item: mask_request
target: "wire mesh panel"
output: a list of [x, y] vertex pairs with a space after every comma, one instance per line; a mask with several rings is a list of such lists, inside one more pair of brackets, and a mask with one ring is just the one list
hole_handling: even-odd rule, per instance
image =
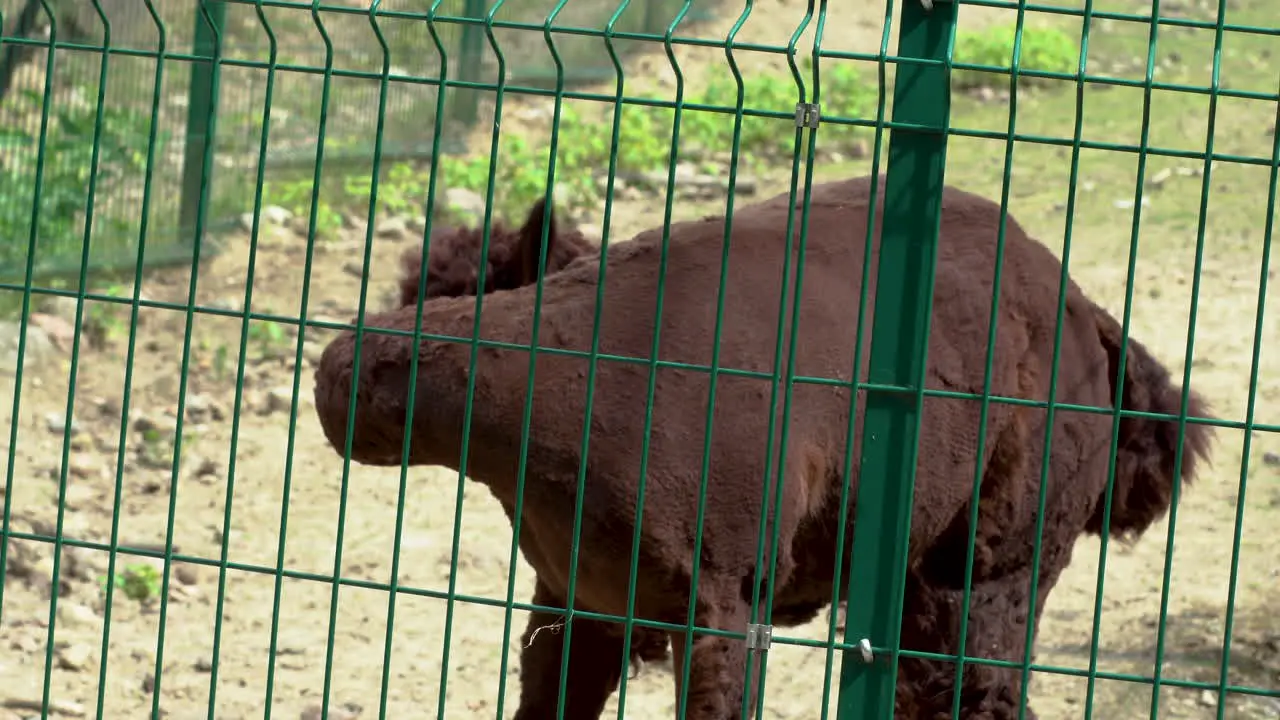
[[[682, 0], [648, 0], [627, 4], [619, 14], [619, 4], [600, 0], [568, 3], [556, 14], [553, 27], [562, 32], [554, 41], [556, 52], [565, 69], [558, 72], [556, 59], [549, 49], [542, 30], [549, 8], [514, 3], [473, 0], [467, 12], [468, 17], [482, 19], [492, 15], [494, 23], [493, 33], [504, 54], [521, 59], [518, 67], [512, 69], [507, 79], [514, 84], [554, 88], [558, 80], [571, 88], [590, 82], [608, 82], [615, 74], [615, 68], [609, 60], [609, 49], [598, 32], [572, 34], [566, 31], [575, 28], [587, 30], [600, 29], [609, 24], [617, 35], [612, 44], [613, 51], [625, 60], [645, 51], [646, 42], [635, 35], [661, 36], [678, 16], [685, 22], [702, 22], [717, 18], [720, 1], [693, 3], [686, 9]], [[482, 66], [485, 77], [496, 71], [494, 56], [485, 53]], [[483, 34], [481, 27], [474, 26], [479, 36]]]
[[0, 547], [0, 711], [17, 717], [974, 718], [1272, 718], [1280, 716], [1280, 635], [1275, 624], [1280, 472], [1271, 246], [1280, 163], [1280, 33], [1269, 0], [1144, 0], [811, 2], [587, 1], [12, 0], [0, 5], [4, 193], [0, 195], [0, 453], [5, 459]]

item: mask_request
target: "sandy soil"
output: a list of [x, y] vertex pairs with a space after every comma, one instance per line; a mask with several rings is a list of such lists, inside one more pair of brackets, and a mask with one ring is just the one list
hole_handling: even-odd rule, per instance
[[[503, 645], [504, 608], [443, 599], [446, 592], [503, 600], [507, 595], [511, 532], [505, 516], [484, 489], [439, 468], [411, 468], [402, 487], [399, 471], [351, 467], [345, 488], [343, 463], [324, 441], [310, 406], [311, 364], [333, 333], [310, 327], [301, 346], [293, 329], [256, 322], [250, 330], [242, 398], [235, 395], [242, 322], [237, 317], [143, 308], [137, 316], [134, 366], [128, 367], [130, 316], [91, 306], [97, 335], [83, 337], [70, 393], [72, 303], [58, 302], [40, 319], [52, 343], [29, 343], [17, 416], [11, 419], [12, 367], [0, 368], [0, 456], [10, 456], [9, 421], [18, 425], [11, 489], [4, 497], [14, 532], [50, 535], [56, 530], [88, 548], [61, 548], [55, 632], [49, 630], [53, 547], [43, 541], [10, 540], [0, 609], [0, 720], [36, 716], [46, 669], [46, 644], [52, 639], [51, 699], [62, 716], [94, 715], [101, 695], [100, 718], [149, 716], [154, 702], [166, 717], [296, 717], [315, 706], [328, 682], [332, 706], [349, 716], [375, 717], [386, 682], [386, 717], [493, 717], [505, 682], [504, 718], [515, 710], [518, 641], [525, 613], [513, 611], [511, 641]], [[1243, 434], [1220, 432], [1216, 463], [1180, 507], [1164, 669], [1166, 678], [1217, 681]], [[1277, 438], [1257, 432], [1251, 458], [1229, 683], [1280, 688], [1280, 638], [1276, 618], [1277, 540], [1270, 530], [1280, 518], [1280, 470], [1261, 459], [1280, 450]], [[306, 319], [346, 322], [359, 306], [364, 232], [354, 227], [339, 240], [318, 246], [307, 275], [305, 238], [283, 227], [266, 226], [257, 248], [250, 306], [255, 312], [297, 316], [307, 289]], [[1151, 675], [1167, 527], [1162, 523], [1133, 548], [1110, 547], [1097, 670]], [[1226, 418], [1244, 417], [1257, 270], [1211, 260], [1204, 271], [1227, 299], [1214, 310], [1199, 346], [1198, 384], [1225, 390], [1212, 398]], [[1087, 669], [1097, 574], [1097, 541], [1081, 540], [1074, 563], [1049, 603], [1037, 662]], [[91, 546], [112, 543], [155, 551], [171, 539], [176, 554], [215, 561], [173, 563], [167, 602], [133, 600], [118, 590], [110, 611], [106, 656], [101, 656], [107, 616], [101, 585], [110, 555]], [[820, 712], [826, 653], [776, 644], [770, 656], [765, 717], [814, 718]], [[197, 305], [239, 311], [245, 303], [250, 242], [238, 233], [219, 257], [201, 262], [193, 295]], [[1043, 719], [1080, 717], [1085, 703], [1086, 678], [1036, 673], [1031, 699]], [[650, 667], [628, 685], [626, 718], [667, 717], [672, 703], [670, 667]], [[408, 234], [387, 233], [373, 242], [367, 303], [384, 308]], [[1094, 718], [1145, 717], [1151, 692], [1142, 685], [1098, 680]], [[879, 45], [881, 9], [834, 10], [828, 36], [867, 52]], [[756, 41], [784, 39], [804, 11], [803, 2], [759, 2], [741, 37]], [[1180, 372], [1183, 340], [1173, 321], [1151, 308], [1134, 313], [1135, 333]], [[1165, 688], [1160, 717], [1209, 718], [1216, 712], [1214, 692]], [[1083, 252], [1072, 265], [1086, 287], [1113, 290], [1124, 273], [1105, 252]], [[179, 270], [149, 274], [141, 291], [150, 300], [186, 303], [191, 272]], [[1274, 423], [1279, 393], [1276, 353], [1264, 351], [1257, 420]], [[652, 199], [621, 202], [613, 231], [621, 239], [651, 224]], [[1231, 702], [1227, 717], [1278, 718], [1280, 701], [1264, 698]], [[68, 395], [75, 399], [63, 514], [57, 505]], [[397, 561], [399, 585], [416, 589], [394, 596], [394, 640], [386, 666], [390, 580]], [[533, 573], [518, 558], [513, 598], [528, 600]], [[185, 416], [181, 434], [174, 432], [190, 322]], [[1156, 257], [1142, 266], [1144, 286], [1175, 271]], [[779, 635], [825, 638], [826, 618]], [[158, 560], [120, 554], [115, 568], [162, 567]], [[707, 205], [681, 205], [680, 216], [702, 215]], [[402, 503], [403, 535], [395, 548], [397, 502]], [[762, 193], [783, 189], [780, 177], [764, 181]], [[699, 32], [721, 36], [732, 18]], [[181, 463], [172, 468], [174, 438], [181, 439]], [[289, 422], [295, 381], [297, 424]], [[334, 573], [348, 580], [334, 595]], [[461, 527], [454, 526], [461, 487]]]

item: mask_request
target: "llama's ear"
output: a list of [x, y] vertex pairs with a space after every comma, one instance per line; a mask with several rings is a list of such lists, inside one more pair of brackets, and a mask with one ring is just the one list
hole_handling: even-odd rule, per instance
[[549, 259], [557, 237], [556, 221], [553, 207], [548, 205], [545, 200], [540, 198], [531, 206], [525, 222], [520, 231], [518, 251], [521, 271], [520, 285], [535, 284], [538, 278], [538, 270], [542, 241], [542, 228], [545, 217], [547, 224], [547, 255]]

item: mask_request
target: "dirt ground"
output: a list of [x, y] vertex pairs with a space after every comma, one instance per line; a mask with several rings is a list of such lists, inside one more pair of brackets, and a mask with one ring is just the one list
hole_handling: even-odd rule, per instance
[[[73, 302], [49, 303], [28, 346], [18, 413], [12, 418], [13, 367], [0, 367], [0, 418], [18, 425], [16, 444], [1, 422], [0, 456], [13, 457], [12, 486], [4, 497], [16, 533], [61, 534], [91, 547], [61, 549], [55, 632], [50, 632], [53, 555], [47, 542], [10, 541], [0, 614], [0, 720], [37, 716], [52, 636], [51, 700], [57, 715], [137, 719], [157, 708], [165, 717], [308, 717], [328, 683], [333, 717], [376, 717], [385, 685], [386, 718], [473, 717], [511, 716], [518, 696], [518, 645], [526, 614], [513, 611], [510, 643], [502, 644], [505, 610], [498, 605], [445, 600], [445, 593], [496, 599], [507, 598], [511, 529], [487, 490], [440, 468], [411, 468], [402, 487], [399, 470], [350, 467], [345, 492], [343, 462], [326, 444], [310, 407], [311, 365], [333, 333], [308, 327], [303, 343], [287, 325], [251, 324], [241, 397], [236, 396], [242, 320], [233, 316], [143, 307], [133, 325], [127, 313], [86, 306], [98, 333], [82, 338], [71, 392]], [[1244, 432], [1219, 431], [1215, 461], [1179, 507], [1164, 653], [1166, 680], [1218, 681]], [[1280, 439], [1256, 432], [1250, 457], [1228, 684], [1280, 689], [1279, 563]], [[254, 312], [298, 317], [306, 291], [306, 320], [347, 322], [359, 308], [364, 231], [354, 227], [339, 240], [316, 245], [308, 276], [306, 239], [282, 226], [266, 223], [257, 247], [249, 305]], [[1167, 524], [1161, 523], [1133, 547], [1109, 547], [1097, 671], [1151, 676], [1155, 652]], [[1209, 257], [1203, 282], [1218, 304], [1202, 306], [1194, 376], [1224, 418], [1245, 419], [1258, 267]], [[1045, 720], [1083, 716], [1097, 580], [1098, 541], [1081, 539], [1074, 562], [1050, 600], [1035, 661], [1078, 669], [1076, 676], [1033, 672], [1032, 704]], [[1148, 255], [1137, 278], [1153, 301], [1134, 307], [1134, 333], [1180, 374], [1185, 340], [1186, 257]], [[167, 603], [134, 600], [116, 591], [104, 658], [106, 552], [92, 546], [113, 543], [160, 552], [170, 539], [177, 554], [216, 562], [173, 564]], [[821, 712], [826, 652], [777, 643], [769, 654], [765, 718], [814, 718]], [[237, 313], [245, 305], [250, 241], [245, 233], [229, 236], [225, 253], [200, 263], [193, 294], [196, 305]], [[1072, 263], [1074, 277], [1120, 312], [1125, 268], [1114, 248], [1098, 244], [1080, 248]], [[673, 707], [670, 667], [651, 666], [627, 684], [626, 718], [667, 717]], [[386, 308], [399, 256], [414, 235], [387, 227], [373, 242], [366, 307]], [[836, 44], [869, 52], [878, 47], [883, 8], [833, 8], [827, 36]], [[1097, 680], [1093, 718], [1147, 717], [1151, 693], [1146, 685]], [[783, 42], [806, 8], [798, 1], [761, 0], [739, 39]], [[1280, 403], [1280, 370], [1271, 311], [1258, 381], [1256, 421], [1275, 424]], [[1164, 687], [1161, 718], [1215, 717], [1215, 692]], [[185, 305], [192, 287], [189, 270], [148, 274], [141, 291], [147, 299]], [[652, 198], [619, 201], [612, 231], [618, 241], [654, 223]], [[1226, 718], [1280, 718], [1280, 699], [1232, 699]], [[75, 399], [63, 514], [57, 505], [68, 395]], [[395, 595], [390, 664], [385, 663], [392, 564], [400, 586], [418, 589]], [[531, 596], [532, 572], [520, 558], [512, 598], [523, 602]], [[826, 617], [807, 626], [776, 631], [790, 637], [825, 639]], [[714, 211], [715, 201], [677, 205], [680, 218]], [[162, 566], [158, 560], [121, 554], [115, 567]], [[786, 175], [760, 179], [761, 196], [785, 189]], [[174, 428], [185, 375], [186, 415], [180, 434]], [[1053, 235], [1053, 220], [1027, 217], [1026, 225]], [[720, 36], [735, 18], [723, 18], [699, 33]], [[403, 533], [396, 554], [396, 503], [403, 507]], [[983, 23], [985, 16], [966, 7], [963, 24]], [[127, 366], [131, 327], [136, 330], [136, 357]], [[174, 439], [181, 439], [180, 467], [172, 468]], [[334, 573], [349, 581], [334, 594]], [[296, 423], [289, 422], [296, 382]], [[461, 527], [454, 526], [461, 491]]]

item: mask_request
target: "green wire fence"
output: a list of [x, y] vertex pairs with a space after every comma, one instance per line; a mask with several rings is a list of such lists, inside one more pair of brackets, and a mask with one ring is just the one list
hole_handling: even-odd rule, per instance
[[[1256, 660], [1243, 681], [1232, 657], [1240, 605], [1264, 601], [1276, 580], [1244, 575], [1251, 553], [1275, 552], [1264, 530], [1280, 495], [1273, 471], [1280, 420], [1265, 414], [1274, 386], [1265, 313], [1280, 162], [1280, 26], [1266, 0], [1173, 3], [1151, 0], [1041, 4], [1000, 0], [889, 0], [873, 47], [845, 48], [851, 10], [820, 0], [790, 5], [786, 45], [738, 39], [758, 17], [787, 3], [674, 0], [366, 0], [6, 1], [0, 4], [0, 174], [0, 334], [12, 392], [0, 540], [0, 640], [38, 630], [38, 640], [0, 648], [0, 676], [27, 670], [39, 681], [32, 697], [0, 697], [15, 712], [103, 717], [265, 715], [284, 712], [285, 694], [313, 695], [319, 717], [512, 716], [518, 612], [558, 619], [560, 717], [584, 717], [566, 711], [574, 623], [596, 620], [744, 643], [762, 691], [734, 716], [893, 718], [901, 660], [929, 660], [964, 674], [1011, 668], [1019, 673], [1019, 719], [1044, 677], [1079, 680], [1084, 700], [1040, 717], [1280, 717], [1280, 660]], [[849, 565], [833, 564], [832, 613], [803, 633], [775, 624], [771, 580], [752, 583], [749, 625], [734, 629], [696, 627], [692, 603], [683, 626], [637, 617], [641, 521], [628, 530], [630, 596], [623, 616], [575, 608], [576, 575], [568, 577], [566, 608], [521, 599], [516, 585], [533, 402], [524, 399], [509, 546], [463, 529], [470, 432], [462, 433], [461, 461], [437, 515], [409, 512], [421, 481], [405, 447], [394, 478], [396, 508], [381, 505], [374, 525], [392, 550], [381, 579], [360, 575], [370, 552], [348, 524], [373, 473], [350, 459], [356, 428], [348, 421], [344, 458], [325, 457], [303, 383], [327, 337], [353, 330], [356, 353], [377, 332], [364, 323], [407, 235], [427, 243], [458, 220], [484, 228], [479, 254], [487, 258], [499, 221], [514, 222], [539, 198], [587, 225], [600, 214], [600, 252], [642, 230], [661, 227], [664, 242], [653, 312], [663, 317], [668, 230], [678, 219], [725, 213], [725, 261], [741, 197], [768, 183], [792, 197], [779, 314], [767, 372], [720, 366], [725, 270], [722, 263], [710, 365], [673, 358], [655, 329], [648, 358], [611, 356], [601, 347], [597, 314], [582, 387], [591, 413], [599, 363], [631, 363], [647, 376], [636, 517], [644, 517], [658, 369], [708, 373], [712, 405], [722, 378], [753, 377], [770, 382], [767, 473], [754, 567], [777, 567], [781, 539], [763, 518], [781, 502], [795, 390], [850, 389], [836, 548], [852, 547]], [[1062, 287], [1081, 253], [1104, 258], [1125, 338], [1138, 322], [1140, 255], [1154, 187], [1179, 199], [1160, 208], [1193, 264], [1179, 276], [1189, 295], [1186, 343], [1158, 341], [1182, 356], [1180, 388], [1191, 386], [1204, 271], [1223, 252], [1249, 345], [1238, 363], [1248, 386], [1212, 387], [1218, 420], [1194, 417], [1186, 391], [1170, 421], [1219, 429], [1215, 466], [1231, 489], [1190, 509], [1175, 485], [1165, 537], [1142, 540], [1158, 600], [1153, 653], [1123, 672], [1102, 667], [1110, 542], [1103, 532], [1087, 579], [1087, 668], [1035, 661], [1030, 648], [1047, 644], [1025, 616], [1027, 653], [1013, 663], [966, 644], [983, 467], [972, 477], [956, 652], [928, 654], [902, 644], [916, 466], [931, 447], [920, 429], [925, 397], [980, 403], [977, 447], [985, 447], [992, 408], [1018, 402], [1054, 413], [1091, 412], [1111, 418], [1111, 475], [1122, 421], [1151, 414], [1064, 404], [1056, 399], [1066, 292], [1059, 294], [1049, 401], [1015, 401], [993, 393], [998, 301], [993, 297], [981, 395], [925, 387], [944, 183], [994, 187], [1004, 216], [1019, 202], [1061, 218]], [[882, 226], [875, 295], [859, 304], [851, 381], [800, 374], [798, 332], [812, 189], [822, 178], [870, 174], [885, 211], [856, 242], [868, 248]], [[1222, 634], [1210, 660], [1190, 669], [1172, 663], [1175, 542], [1193, 511], [1212, 518], [1227, 580], [1213, 619]], [[78, 566], [95, 563], [102, 582], [87, 682], [66, 681], [68, 617]], [[501, 346], [478, 340], [486, 277], [480, 274], [472, 338], [438, 337], [418, 313], [411, 340], [455, 340], [470, 351], [463, 429], [473, 425], [481, 351]], [[1090, 247], [1074, 218], [1101, 208], [1133, 211], [1127, 246]], [[613, 696], [617, 715], [700, 717], [682, 698], [657, 706], [625, 671]], [[120, 691], [116, 660], [144, 622], [155, 625], [142, 694]], [[429, 517], [445, 523], [447, 571], [428, 582], [411, 539]], [[174, 636], [208, 635], [207, 676], [174, 684]], [[571, 563], [578, 565], [593, 427], [588, 415], [579, 440]], [[768, 673], [787, 652], [803, 653], [814, 697], [797, 696]], [[698, 527], [689, 550], [694, 584], [701, 577], [711, 441], [698, 468]], [[184, 568], [217, 576], [206, 619], [186, 610]], [[471, 592], [462, 566], [479, 555], [504, 556], [507, 566], [487, 592]], [[307, 655], [308, 681], [289, 681], [290, 634], [316, 631], [325, 650]], [[539, 346], [543, 279], [536, 283], [525, 395], [533, 398], [538, 357], [570, 353]], [[293, 535], [316, 532], [333, 525], [333, 555], [302, 569]], [[453, 679], [466, 644], [501, 643], [485, 672]], [[220, 504], [213, 541], [191, 529], [188, 493]], [[1040, 568], [1050, 463], [1038, 465], [1033, 566]], [[386, 630], [339, 631], [341, 614], [362, 603], [375, 605]], [[92, 529], [73, 521], [72, 489], [89, 484], [102, 516]], [[296, 519], [322, 475], [333, 482], [324, 522]], [[359, 709], [340, 707], [346, 672], [373, 677]], [[692, 677], [691, 653], [660, 676], [663, 700]], [[663, 100], [630, 89], [658, 67], [670, 73]], [[415, 613], [444, 626], [439, 648], [404, 626]], [[945, 701], [953, 718], [980, 712], [957, 680]], [[997, 32], [967, 31], [960, 21], [981, 10], [1006, 19]], [[242, 459], [244, 444], [279, 441], [281, 462]], [[46, 362], [58, 304], [64, 309], [63, 363]], [[1123, 706], [1100, 706], [1100, 686], [1143, 688]], [[491, 609], [503, 624], [460, 630], [468, 608]], [[275, 506], [248, 524], [233, 512], [267, 492]], [[1216, 182], [1251, 198], [1210, 213]], [[30, 617], [31, 577], [47, 577], [42, 617]], [[724, 66], [711, 81], [694, 80], [695, 55]], [[252, 638], [229, 618], [270, 610]], [[155, 390], [162, 356], [178, 365], [172, 388]], [[114, 344], [89, 337], [105, 314], [116, 319]], [[1000, 227], [991, 276], [1001, 286], [1006, 232]], [[111, 433], [83, 439], [94, 404]], [[192, 460], [209, 435], [226, 463]], [[50, 405], [44, 378], [62, 373], [67, 391]], [[472, 193], [483, 204], [460, 214], [448, 191]], [[225, 278], [238, 295], [225, 302], [201, 277]], [[1086, 186], [1105, 182], [1132, 195], [1099, 199]], [[122, 362], [122, 376], [95, 381], [98, 364]], [[710, 415], [688, 418], [688, 432], [714, 433]], [[1019, 173], [1019, 157], [1052, 157], [1037, 171]], [[594, 294], [601, 305], [611, 266], [601, 261]], [[289, 594], [310, 594], [310, 615], [291, 609]], [[84, 397], [83, 385], [120, 395], [112, 403]], [[138, 502], [154, 502], [148, 521], [125, 516]], [[1196, 189], [1167, 190], [1172, 177], [1198, 178]], [[422, 367], [414, 354], [407, 390], [414, 397]], [[287, 302], [261, 299], [296, 281]], [[1195, 146], [1169, 139], [1194, 124]], [[1130, 109], [1102, 117], [1096, 109], [1113, 101]], [[1158, 318], [1143, 342], [1175, 324]], [[865, 403], [865, 422], [853, 423], [855, 398]], [[849, 286], [869, 288], [871, 264]], [[1098, 213], [1089, 228], [1119, 227]], [[144, 525], [155, 543], [129, 540]], [[842, 637], [834, 610], [847, 601]], [[259, 582], [256, 604], [238, 597]], [[484, 695], [460, 710], [459, 694]], [[713, 199], [689, 194], [691, 178]], [[45, 477], [32, 468], [56, 455]]]

